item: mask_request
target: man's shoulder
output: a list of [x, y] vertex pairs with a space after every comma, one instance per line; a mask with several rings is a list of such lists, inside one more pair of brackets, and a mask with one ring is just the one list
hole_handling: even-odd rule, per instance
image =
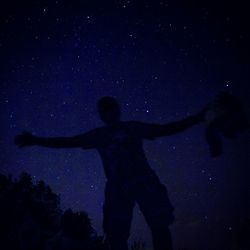
[[[139, 127], [145, 123], [139, 121], [133, 120], [129, 120], [127, 121], [121, 121], [118, 126], [118, 127], [115, 126], [115, 128], [125, 128], [123, 129], [129, 128], [127, 129], [132, 129], [141, 128]], [[111, 131], [113, 127], [112, 127], [105, 125], [103, 126], [97, 127], [88, 131], [87, 133], [96, 134], [100, 134], [105, 133], [111, 129]]]
[[133, 120], [129, 120], [131, 121], [126, 121], [126, 125], [129, 127], [137, 129], [135, 128], [139, 128], [138, 129], [144, 126], [145, 125], [147, 124], [141, 121]]
[[128, 120], [130, 121], [125, 121], [123, 122], [123, 126], [126, 130], [126, 128], [131, 131], [135, 133], [139, 133], [141, 129], [145, 128], [144, 127], [144, 123], [140, 121], [132, 120]]
[[127, 126], [131, 125], [130, 126], [141, 124], [142, 124], [142, 122], [134, 120], [131, 120], [127, 121], [123, 121], [124, 126], [125, 125], [129, 125]]
[[102, 132], [104, 128], [105, 127], [98, 127], [91, 129], [86, 131], [86, 132], [83, 133], [83, 135], [87, 135], [91, 136], [92, 135], [97, 135], [101, 133], [102, 133]]

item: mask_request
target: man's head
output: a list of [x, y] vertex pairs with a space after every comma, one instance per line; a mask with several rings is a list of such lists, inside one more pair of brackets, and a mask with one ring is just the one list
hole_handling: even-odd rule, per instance
[[108, 96], [104, 96], [106, 97], [103, 97], [98, 100], [97, 107], [98, 112], [102, 121], [107, 124], [113, 124], [119, 121], [120, 121], [120, 108], [118, 103], [115, 98]]

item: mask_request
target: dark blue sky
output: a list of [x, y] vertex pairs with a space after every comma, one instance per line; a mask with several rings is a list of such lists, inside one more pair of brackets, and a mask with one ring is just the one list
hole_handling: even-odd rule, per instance
[[[20, 149], [13, 144], [13, 137], [24, 129], [40, 136], [71, 136], [102, 125], [96, 113], [96, 100], [105, 95], [115, 96], [121, 104], [124, 120], [138, 120], [148, 122], [162, 123], [176, 120], [198, 111], [205, 105], [221, 90], [228, 90], [239, 97], [249, 113], [249, 32], [248, 28], [249, 18], [244, 4], [239, 1], [234, 5], [222, 0], [221, 5], [203, 2], [196, 4], [191, 1], [90, 1], [54, 1], [14, 1], [0, 6], [0, 85], [1, 135], [0, 139], [1, 155], [1, 173], [10, 174], [16, 177], [22, 170], [30, 173], [35, 181], [42, 179], [51, 186], [54, 191], [60, 194], [63, 208], [71, 207], [76, 210], [85, 210], [90, 216], [97, 231], [101, 234], [103, 191], [105, 180], [101, 162], [96, 152], [77, 149], [61, 149], [56, 150], [39, 147]], [[181, 134], [145, 143], [148, 160], [159, 176], [162, 182], [167, 185], [170, 197], [175, 207], [177, 220], [172, 229], [174, 240], [176, 247], [188, 247], [192, 249], [227, 249], [231, 241], [225, 239], [234, 239], [239, 229], [239, 225], [249, 214], [249, 140], [249, 134], [240, 137], [235, 141], [225, 141], [225, 148], [223, 156], [217, 159], [210, 158], [204, 135], [204, 126], [200, 125]], [[146, 241], [150, 247], [150, 234], [141, 215], [136, 207], [131, 236]]]

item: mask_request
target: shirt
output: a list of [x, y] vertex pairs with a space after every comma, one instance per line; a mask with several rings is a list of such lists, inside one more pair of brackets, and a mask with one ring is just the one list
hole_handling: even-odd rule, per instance
[[125, 122], [120, 122], [114, 125], [105, 126], [91, 130], [88, 132], [80, 135], [80, 143], [82, 148], [85, 149], [96, 148], [98, 151], [101, 157], [107, 179], [117, 181], [130, 179], [153, 171], [150, 167], [147, 161], [143, 148], [143, 140], [146, 139], [152, 140], [155, 138], [154, 131], [154, 125], [135, 121], [127, 121]]

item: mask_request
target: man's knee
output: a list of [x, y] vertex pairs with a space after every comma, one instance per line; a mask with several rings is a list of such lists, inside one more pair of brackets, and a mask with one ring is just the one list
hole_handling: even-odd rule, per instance
[[152, 185], [150, 192], [147, 193], [151, 194], [147, 196], [143, 194], [139, 197], [138, 202], [141, 210], [145, 217], [148, 224], [157, 225], [167, 225], [167, 226], [173, 223], [175, 218], [174, 215], [174, 208], [171, 203], [169, 199], [167, 190], [165, 186], [159, 183], [154, 184], [156, 185]]
[[172, 250], [172, 240], [170, 231], [167, 227], [163, 228], [157, 227], [153, 230], [152, 231], [152, 235], [154, 247], [155, 250]]
[[128, 250], [127, 238], [126, 240], [126, 238], [121, 236], [122, 235], [106, 235], [105, 242], [109, 249], [110, 250]]
[[110, 250], [127, 250], [127, 241], [129, 237], [130, 232], [130, 228], [132, 216], [126, 216], [120, 211], [116, 211], [116, 212], [112, 214], [110, 210], [108, 208], [104, 213], [103, 224], [103, 228], [106, 239], [107, 242], [110, 247]]

